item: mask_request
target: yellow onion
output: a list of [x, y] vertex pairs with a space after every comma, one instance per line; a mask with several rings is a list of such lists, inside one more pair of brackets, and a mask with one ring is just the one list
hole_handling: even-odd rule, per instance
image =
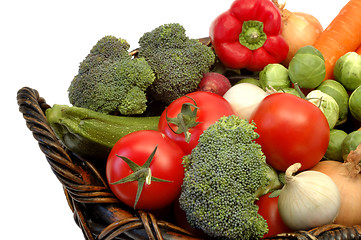
[[336, 224], [340, 224], [346, 226], [361, 225], [361, 172], [360, 174], [361, 169], [360, 165], [361, 155], [361, 143], [355, 150], [350, 152], [345, 162], [341, 162], [330, 160], [320, 162], [312, 168], [312, 170], [321, 172], [327, 175], [334, 181], [340, 192], [341, 198], [341, 203], [340, 207], [339, 212], [334, 222]]
[[310, 14], [302, 12], [292, 12], [284, 8], [286, 4], [280, 5], [277, 0], [272, 0], [275, 5], [277, 6], [281, 13], [283, 26], [282, 27], [282, 35], [289, 46], [289, 50], [288, 54], [286, 58], [282, 63], [287, 68], [289, 63], [299, 48], [309, 45], [313, 45], [316, 40], [319, 36], [323, 30], [323, 28], [321, 24], [317, 18]]

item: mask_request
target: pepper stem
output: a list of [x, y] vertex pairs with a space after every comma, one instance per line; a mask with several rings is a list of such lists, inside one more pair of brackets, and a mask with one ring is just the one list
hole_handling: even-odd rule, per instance
[[263, 22], [252, 20], [248, 20], [250, 21], [244, 21], [242, 27], [242, 31], [239, 36], [239, 40], [240, 44], [246, 47], [251, 50], [255, 50], [263, 46], [265, 42], [267, 39], [267, 35], [264, 33], [263, 28]]

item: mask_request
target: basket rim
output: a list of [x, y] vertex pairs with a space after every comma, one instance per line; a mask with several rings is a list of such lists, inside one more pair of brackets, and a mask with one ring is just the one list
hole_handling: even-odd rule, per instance
[[[56, 137], [47, 120], [45, 114], [46, 109], [50, 108], [43, 97], [39, 95], [38, 91], [29, 87], [24, 87], [18, 90], [17, 98], [19, 110], [22, 114], [28, 128], [38, 142], [40, 149], [44, 154], [54, 173], [63, 186], [64, 192], [69, 206], [74, 215], [74, 219], [76, 223], [81, 229], [85, 238], [89, 240], [116, 239], [122, 239], [122, 235], [129, 239], [139, 239], [139, 237], [153, 239], [177, 239], [192, 240], [201, 239], [191, 232], [172, 223], [161, 219], [157, 219], [154, 214], [141, 210], [132, 211], [120, 203], [110, 190], [102, 176], [92, 164], [86, 160], [78, 157], [64, 147]], [[266, 239], [315, 239], [324, 236], [328, 239], [340, 239], [349, 240], [361, 238], [361, 226], [357, 226], [348, 227], [336, 224], [329, 224], [306, 231], [302, 231], [291, 233], [285, 233], [270, 237], [263, 238]]]

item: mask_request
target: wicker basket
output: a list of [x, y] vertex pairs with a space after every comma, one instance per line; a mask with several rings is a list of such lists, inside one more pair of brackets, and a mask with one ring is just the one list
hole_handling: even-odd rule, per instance
[[[130, 209], [119, 202], [109, 189], [103, 176], [97, 168], [86, 160], [78, 158], [71, 152], [66, 150], [58, 140], [49, 125], [44, 114], [45, 110], [50, 107], [35, 89], [24, 87], [17, 92], [17, 99], [20, 112], [22, 113], [28, 127], [39, 144], [40, 149], [44, 154], [54, 173], [63, 186], [64, 191], [70, 208], [74, 214], [75, 221], [81, 229], [84, 235], [85, 239], [91, 240], [130, 239], [154, 239], [185, 240], [200, 239], [188, 231], [177, 226], [170, 221], [161, 219], [153, 214], [139, 210], [137, 211]], [[361, 226], [349, 227], [345, 227], [337, 225], [327, 225], [312, 230], [278, 235], [266, 239], [321, 239], [354, 240], [361, 239]]]

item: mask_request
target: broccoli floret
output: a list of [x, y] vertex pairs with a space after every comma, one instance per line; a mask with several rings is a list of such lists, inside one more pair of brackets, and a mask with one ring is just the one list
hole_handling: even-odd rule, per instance
[[220, 118], [216, 123], [212, 125], [200, 136], [198, 144], [189, 155], [184, 157], [185, 175], [179, 200], [181, 208], [186, 212], [188, 222], [194, 227], [201, 229], [210, 236], [222, 239], [260, 239], [268, 230], [267, 222], [258, 213], [258, 207], [254, 202], [262, 195], [269, 191], [270, 184], [274, 190], [281, 187], [276, 171], [266, 164], [264, 155], [259, 144], [255, 143], [254, 139], [258, 138], [258, 134], [254, 130], [256, 126], [234, 115]]
[[88, 70], [101, 64], [105, 61], [112, 61], [125, 59], [129, 58], [128, 50], [130, 46], [126, 40], [112, 36], [105, 36], [98, 41], [93, 47], [90, 52], [86, 57], [80, 64], [79, 69], [79, 73], [84, 73], [88, 71]]
[[146, 110], [147, 104], [147, 99], [146, 92], [149, 86], [153, 83], [155, 76], [153, 71], [147, 61], [143, 58], [134, 58], [133, 60], [128, 51], [130, 46], [126, 40], [112, 36], [105, 36], [97, 42], [86, 57], [80, 64], [78, 73], [72, 81], [68, 89], [68, 95], [70, 103], [76, 106], [90, 109], [101, 113], [112, 114], [118, 112], [123, 115], [128, 115], [141, 114]]
[[210, 71], [210, 67], [215, 63], [215, 55], [211, 48], [202, 44], [197, 39], [191, 39], [185, 34], [185, 30], [183, 26], [177, 23], [171, 23], [162, 25], [151, 31], [143, 34], [139, 41], [139, 57], [144, 57], [148, 62], [156, 75], [156, 79], [149, 89], [152, 97], [167, 104], [180, 97], [197, 89], [199, 83], [205, 73]]

